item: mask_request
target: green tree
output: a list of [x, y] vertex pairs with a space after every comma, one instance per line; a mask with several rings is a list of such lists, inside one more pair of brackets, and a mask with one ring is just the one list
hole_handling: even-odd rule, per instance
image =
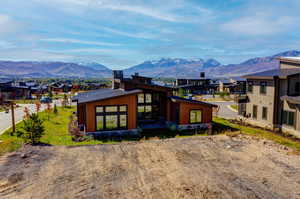
[[178, 93], [179, 97], [184, 97], [185, 94], [185, 90], [183, 88], [179, 88]]
[[48, 93], [48, 95], [51, 99], [53, 96], [53, 92], [52, 94], [51, 88]]
[[56, 104], [54, 104], [54, 106], [53, 113], [57, 115], [58, 114], [58, 110]]
[[43, 122], [36, 113], [34, 113], [30, 115], [28, 119], [24, 120], [24, 124], [23, 129], [25, 132], [20, 133], [19, 136], [23, 138], [26, 143], [35, 144], [36, 144], [40, 142], [40, 138], [44, 135], [45, 128], [44, 130]]

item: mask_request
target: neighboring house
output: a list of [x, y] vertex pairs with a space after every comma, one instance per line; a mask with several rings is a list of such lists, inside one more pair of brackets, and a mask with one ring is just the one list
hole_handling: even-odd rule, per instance
[[62, 93], [66, 93], [71, 91], [72, 87], [72, 84], [67, 83], [55, 82], [56, 83], [52, 83], [49, 87], [49, 91], [50, 90], [56, 94]]
[[246, 92], [246, 80], [241, 78], [232, 78], [228, 79], [220, 80], [219, 83], [218, 91], [221, 92], [226, 92], [232, 94], [245, 94]]
[[178, 94], [179, 90], [179, 89], [183, 89], [185, 94], [208, 94], [211, 92], [210, 79], [206, 79], [205, 77], [205, 73], [203, 72], [200, 73], [200, 78], [198, 79], [176, 79], [176, 81], [174, 83], [174, 88], [176, 93]]
[[3, 101], [7, 100], [26, 99], [30, 99], [31, 97], [31, 91], [30, 87], [29, 87], [24, 84], [15, 83], [15, 82], [8, 80], [10, 81], [4, 81], [0, 82], [0, 100]]
[[132, 78], [123, 78], [123, 71], [113, 71], [112, 88], [108, 88], [80, 93], [72, 99], [77, 102], [77, 115], [79, 125], [84, 127], [86, 132], [119, 131], [135, 131], [138, 129], [155, 129], [166, 128], [172, 126], [181, 129], [211, 129], [212, 115], [212, 108], [217, 106], [208, 103], [186, 99], [174, 96], [172, 88], [153, 84], [151, 78], [139, 76], [138, 74], [133, 75]]
[[280, 64], [279, 69], [267, 71], [244, 76], [247, 80], [247, 95], [239, 98], [239, 114], [247, 123], [274, 130], [279, 130], [293, 134], [300, 137], [300, 58], [296, 57], [291, 57], [287, 58], [279, 58]]

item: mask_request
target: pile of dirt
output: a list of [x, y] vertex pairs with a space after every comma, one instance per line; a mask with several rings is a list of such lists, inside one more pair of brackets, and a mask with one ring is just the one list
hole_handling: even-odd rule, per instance
[[122, 143], [114, 145], [100, 145], [75, 147], [27, 146], [16, 152], [0, 157], [0, 198], [173, 198], [289, 198], [300, 198], [300, 156], [294, 154], [292, 150], [272, 142], [242, 135], [231, 137], [223, 136], [194, 137], [177, 139], [155, 140], [140, 142]]

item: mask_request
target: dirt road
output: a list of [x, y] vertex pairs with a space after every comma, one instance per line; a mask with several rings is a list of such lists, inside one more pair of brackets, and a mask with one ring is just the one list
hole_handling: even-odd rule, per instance
[[221, 136], [183, 138], [179, 139], [157, 140], [134, 143], [125, 143], [114, 145], [105, 145], [74, 147], [26, 147], [16, 152], [0, 157], [0, 198], [116, 198], [239, 198], [268, 198], [272, 199], [281, 198], [293, 199], [300, 198], [300, 156], [294, 154], [291, 150], [268, 141], [239, 135], [235, 137]]

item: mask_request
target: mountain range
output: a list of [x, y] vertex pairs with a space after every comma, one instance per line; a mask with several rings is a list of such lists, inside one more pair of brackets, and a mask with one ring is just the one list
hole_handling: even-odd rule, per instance
[[104, 66], [103, 65], [94, 63], [82, 65], [83, 64], [60, 62], [39, 62], [23, 61], [19, 62], [9, 61], [0, 61], [0, 77], [9, 77], [28, 78], [32, 77], [33, 78], [38, 78], [53, 77], [64, 78], [64, 77], [68, 78], [72, 77], [81, 78], [102, 78], [110, 76], [112, 74], [111, 70]]
[[[158, 60], [146, 61], [140, 64], [124, 70], [125, 75], [130, 75], [134, 73], [138, 73], [143, 76], [158, 77], [189, 78], [198, 78], [200, 73], [201, 72], [205, 72], [207, 77], [213, 77], [217, 78], [228, 77], [234, 77], [243, 75], [278, 68], [278, 61], [276, 58], [280, 57], [295, 56], [300, 56], [300, 51], [292, 50], [265, 57], [259, 57], [247, 60], [241, 63], [224, 65], [214, 59], [194, 59], [172, 58], [162, 58]], [[95, 63], [78, 63], [56, 62], [39, 62], [23, 61], [19, 62], [13, 61], [0, 61], [0, 77], [15, 77], [24, 78], [28, 77], [41, 78], [48, 77], [69, 78], [73, 77], [80, 78], [98, 78], [111, 77], [112, 71], [107, 67], [101, 64]]]

